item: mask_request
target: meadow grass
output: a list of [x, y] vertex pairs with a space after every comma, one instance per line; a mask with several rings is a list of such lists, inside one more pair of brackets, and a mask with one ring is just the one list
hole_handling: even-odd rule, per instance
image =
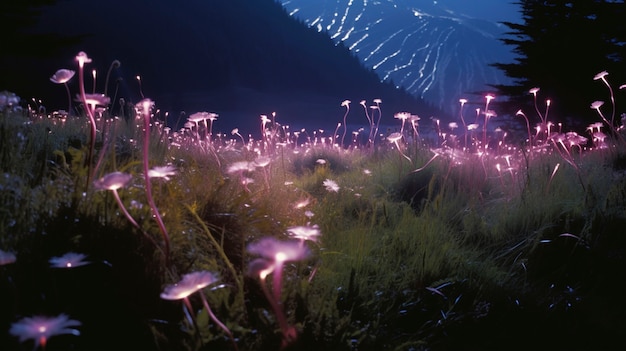
[[[507, 336], [514, 339], [533, 330], [532, 322], [548, 328], [550, 322], [580, 318], [586, 320], [575, 332], [589, 331], [590, 338], [568, 334], [569, 323], [559, 330], [563, 346], [588, 342], [598, 333], [611, 342], [624, 323], [618, 311], [600, 323], [602, 313], [624, 307], [615, 279], [623, 274], [626, 214], [626, 152], [619, 142], [578, 152], [565, 152], [556, 142], [533, 145], [486, 147], [473, 137], [468, 148], [442, 143], [428, 145], [403, 135], [398, 144], [379, 135], [375, 145], [337, 145], [337, 136], [302, 139], [268, 123], [259, 140], [246, 140], [239, 135], [210, 134], [201, 124], [190, 124], [175, 132], [153, 115], [149, 131], [142, 128], [139, 115], [119, 120], [106, 114], [98, 121], [93, 163], [88, 166], [90, 128], [85, 117], [43, 116], [33, 111], [17, 112], [7, 109], [1, 112], [0, 250], [18, 253], [16, 262], [0, 266], [0, 278], [6, 287], [0, 328], [7, 328], [19, 317], [34, 313], [57, 313], [67, 309], [84, 322], [85, 336], [58, 342], [86, 349], [105, 333], [125, 333], [108, 325], [121, 318], [134, 325], [126, 329], [129, 345], [146, 349], [230, 349], [229, 336], [213, 322], [195, 294], [190, 297], [190, 307], [178, 301], [160, 301], [160, 290], [190, 272], [211, 271], [220, 281], [202, 291], [213, 311], [233, 334], [239, 350], [290, 349], [310, 350], [449, 349], [462, 345], [481, 348], [507, 347]], [[99, 319], [89, 315], [90, 297], [69, 300], [67, 282], [54, 274], [40, 286], [20, 274], [50, 275], [46, 260], [65, 251], [81, 251], [93, 263], [83, 268], [84, 287], [69, 286], [84, 292], [90, 285], [100, 290], [96, 296], [119, 308], [99, 309]], [[289, 243], [294, 226], [322, 234], [300, 242], [307, 255], [276, 265], [275, 259], [253, 257], [248, 246], [268, 237]], [[137, 227], [124, 216], [112, 192], [83, 184], [91, 169], [96, 180], [115, 171], [130, 174], [133, 180], [116, 190]], [[148, 152], [150, 167], [167, 167], [169, 173], [151, 178], [151, 194], [169, 235], [163, 237], [152, 207], [147, 204], [142, 158]], [[15, 348], [25, 346], [9, 336], [1, 341]], [[113, 340], [102, 343], [101, 348], [121, 346]], [[496, 328], [503, 336], [494, 339], [488, 328]], [[521, 345], [535, 346], [540, 340], [527, 339]], [[280, 266], [281, 281], [268, 278], [276, 275]], [[511, 323], [513, 330], [502, 330], [502, 324]], [[151, 138], [147, 149], [142, 147], [145, 137]]]

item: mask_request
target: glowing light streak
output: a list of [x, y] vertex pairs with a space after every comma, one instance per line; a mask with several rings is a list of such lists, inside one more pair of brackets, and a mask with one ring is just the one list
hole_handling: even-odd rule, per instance
[[[349, 50], [352, 50], [370, 35], [367, 33], [366, 32], [363, 36], [349, 47]], [[358, 52], [358, 48], [356, 51]]]

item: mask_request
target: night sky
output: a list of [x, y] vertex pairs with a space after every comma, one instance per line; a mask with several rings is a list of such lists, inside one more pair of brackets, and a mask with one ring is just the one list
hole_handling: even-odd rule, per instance
[[[84, 44], [60, 50], [55, 56], [20, 59], [14, 61], [1, 72], [4, 76], [0, 81], [0, 90], [16, 91], [27, 99], [29, 93], [48, 100], [51, 109], [64, 107], [66, 98], [64, 89], [51, 83], [48, 78], [59, 68], [76, 69], [74, 57], [82, 49], [95, 60], [88, 69], [97, 69], [101, 85], [109, 65], [114, 59], [119, 59], [123, 64], [116, 73], [124, 75], [125, 79], [119, 87], [121, 95], [134, 95], [137, 99], [138, 87], [133, 78], [141, 74], [146, 96], [158, 96], [157, 102], [165, 103], [164, 95], [173, 102], [169, 103], [172, 109], [212, 110], [222, 98], [218, 96], [201, 103], [195, 103], [193, 96], [202, 96], [204, 87], [211, 85], [211, 77], [203, 65], [206, 57], [212, 55], [211, 48], [207, 49], [203, 33], [207, 31], [207, 23], [192, 5], [164, 0], [145, 1], [141, 0], [131, 1], [112, 0], [104, 2], [86, 2], [75, 0], [64, 0], [43, 12], [35, 31], [69, 35], [86, 35], [83, 40]], [[514, 21], [519, 17], [517, 6], [501, 0], [439, 0], [432, 2], [447, 8], [451, 13], [495, 21]], [[272, 112], [269, 108], [280, 108], [269, 103], [249, 107], [247, 114], [266, 114]], [[338, 96], [324, 101], [325, 105], [337, 102], [331, 111], [342, 112], [337, 106], [345, 97]], [[254, 31], [256, 23], [241, 25], [240, 31]], [[230, 46], [241, 45], [235, 41], [224, 45], [220, 50], [229, 50]], [[55, 106], [52, 101], [61, 101], [61, 105]], [[275, 105], [283, 104], [287, 101], [275, 101]], [[182, 28], [189, 33], [180, 36]], [[242, 106], [247, 103], [241, 100], [238, 105]], [[194, 100], [193, 106], [185, 105]], [[189, 2], [199, 4], [203, 2]]]

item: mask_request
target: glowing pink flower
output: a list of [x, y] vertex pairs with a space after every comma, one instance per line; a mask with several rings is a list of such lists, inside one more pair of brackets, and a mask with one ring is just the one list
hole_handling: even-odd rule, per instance
[[85, 261], [86, 255], [72, 252], [68, 252], [62, 256], [50, 258], [49, 262], [53, 268], [73, 268], [89, 264], [91, 262]]
[[309, 254], [309, 250], [298, 241], [281, 241], [271, 237], [266, 237], [258, 241], [250, 244], [247, 246], [247, 251], [252, 254], [258, 255], [270, 260], [281, 264], [290, 261], [298, 261], [306, 259]]
[[54, 83], [60, 84], [64, 84], [68, 82], [75, 74], [75, 71], [66, 69], [58, 69], [50, 78], [50, 80]]
[[[110, 103], [110, 98], [106, 96], [103, 94], [85, 94], [85, 103], [90, 106], [93, 111], [97, 106], [108, 106]], [[81, 102], [83, 101], [80, 95], [77, 95], [77, 101]]]
[[609, 74], [608, 73], [607, 71], [602, 71], [595, 75], [593, 79], [595, 80], [599, 80], [604, 78], [604, 77]]
[[401, 134], [397, 132], [393, 132], [395, 133], [391, 133], [387, 138], [390, 142], [395, 143], [402, 139], [402, 134]]
[[77, 54], [76, 59], [78, 61], [80, 69], [81, 68], [83, 67], [85, 63], [91, 63], [92, 61], [87, 55], [85, 52], [82, 51]]
[[599, 108], [605, 103], [602, 101], [595, 101], [591, 104], [590, 108], [593, 109], [599, 110]]
[[29, 339], [33, 339], [35, 342], [35, 348], [41, 345], [44, 349], [45, 348], [47, 341], [50, 337], [57, 335], [69, 334], [79, 336], [80, 332], [72, 327], [80, 326], [82, 323], [76, 320], [69, 319], [68, 315], [62, 314], [56, 317], [51, 317], [37, 316], [24, 318], [17, 322], [12, 324], [9, 333], [19, 338], [20, 342], [23, 342]]
[[175, 284], [166, 286], [160, 297], [167, 300], [179, 300], [185, 298], [194, 293], [218, 281], [216, 274], [206, 271], [199, 271], [183, 275], [181, 281]]
[[117, 172], [113, 172], [105, 175], [101, 178], [95, 181], [94, 182], [94, 187], [99, 190], [117, 190], [124, 187], [128, 185], [128, 184], [132, 179], [132, 175], [127, 173]]

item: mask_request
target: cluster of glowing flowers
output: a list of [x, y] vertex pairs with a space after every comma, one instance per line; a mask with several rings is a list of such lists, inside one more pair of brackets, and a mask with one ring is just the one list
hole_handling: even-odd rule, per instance
[[85, 260], [87, 256], [85, 254], [69, 252], [61, 256], [54, 257], [49, 260], [51, 267], [56, 268], [73, 268], [83, 266], [91, 263]]
[[340, 188], [336, 182], [330, 179], [327, 179], [323, 181], [323, 185], [327, 191], [332, 192], [337, 192], [341, 189]]
[[76, 320], [70, 319], [66, 314], [61, 314], [56, 317], [34, 316], [35, 317], [26, 317], [17, 322], [12, 324], [9, 333], [19, 338], [20, 342], [23, 342], [30, 339], [35, 340], [35, 349], [39, 346], [45, 347], [48, 339], [53, 336], [66, 334], [79, 336], [80, 332], [73, 328], [81, 325], [82, 323]]
[[14, 93], [5, 90], [5, 91], [0, 92], [0, 109], [3, 109], [4, 107], [18, 105], [21, 99], [21, 98]]
[[2, 250], [0, 250], [0, 266], [10, 264], [15, 262], [16, 260], [16, 255], [10, 252], [6, 252]]
[[190, 295], [218, 281], [217, 275], [208, 271], [197, 271], [199, 272], [194, 272], [183, 275], [182, 279], [176, 284], [166, 286], [160, 296], [162, 299], [169, 300], [178, 300], [186, 298]]

